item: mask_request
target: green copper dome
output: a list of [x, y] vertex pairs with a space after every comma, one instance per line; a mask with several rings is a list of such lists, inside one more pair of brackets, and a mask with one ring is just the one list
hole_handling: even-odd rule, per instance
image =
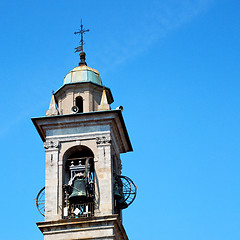
[[75, 83], [82, 82], [91, 82], [100, 85], [102, 85], [102, 82], [98, 71], [89, 67], [85, 65], [81, 65], [77, 67], [76, 67], [67, 74], [64, 79], [64, 83], [63, 84]]

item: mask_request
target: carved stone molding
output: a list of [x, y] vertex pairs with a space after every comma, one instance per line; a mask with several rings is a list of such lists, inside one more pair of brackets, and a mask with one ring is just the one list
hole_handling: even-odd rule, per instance
[[107, 136], [104, 136], [100, 137], [96, 137], [96, 141], [97, 145], [109, 145], [110, 144], [112, 139], [111, 138], [110, 136], [105, 137]]
[[47, 149], [55, 149], [59, 148], [60, 143], [58, 142], [60, 141], [47, 141], [45, 142], [44, 143], [44, 148]]

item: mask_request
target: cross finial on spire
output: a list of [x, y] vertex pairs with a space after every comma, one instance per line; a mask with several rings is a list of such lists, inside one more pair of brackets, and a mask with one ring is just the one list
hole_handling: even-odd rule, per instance
[[83, 28], [82, 19], [81, 20], [81, 28], [78, 32], [74, 32], [75, 35], [80, 34], [81, 36], [80, 43], [79, 41], [80, 45], [80, 46], [76, 48], [75, 47], [75, 52], [83, 52], [83, 46], [85, 43], [83, 39], [83, 36], [85, 33], [90, 31], [89, 29], [85, 29]]

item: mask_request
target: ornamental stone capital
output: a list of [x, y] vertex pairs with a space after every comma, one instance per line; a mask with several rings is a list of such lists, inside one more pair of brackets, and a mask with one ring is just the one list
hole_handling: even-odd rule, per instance
[[109, 145], [110, 144], [112, 139], [111, 138], [110, 136], [103, 136], [101, 137], [96, 137], [96, 141], [97, 145]]
[[50, 141], [48, 141], [44, 142], [44, 148], [50, 150], [58, 149], [60, 145], [59, 141], [55, 140], [54, 141], [52, 140]]

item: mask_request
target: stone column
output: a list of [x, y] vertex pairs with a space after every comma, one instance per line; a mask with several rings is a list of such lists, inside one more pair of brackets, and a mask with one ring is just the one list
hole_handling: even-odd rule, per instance
[[84, 114], [85, 112], [89, 112], [92, 111], [91, 99], [90, 92], [91, 91], [85, 91], [84, 98], [83, 106], [83, 110]]
[[55, 141], [45, 141], [44, 146], [46, 154], [46, 162], [45, 187], [45, 221], [54, 220], [58, 220], [60, 215], [58, 207], [59, 205], [59, 200], [58, 187], [59, 183], [58, 182], [58, 166], [59, 146], [59, 142], [54, 140]]
[[111, 144], [111, 140], [110, 136], [104, 136], [102, 137], [97, 137], [96, 141], [97, 143], [98, 153], [98, 157], [96, 162], [95, 163], [95, 184], [96, 200], [95, 215], [100, 216], [109, 215], [113, 214], [113, 192], [112, 194], [113, 188], [112, 179], [113, 175], [112, 173]]

